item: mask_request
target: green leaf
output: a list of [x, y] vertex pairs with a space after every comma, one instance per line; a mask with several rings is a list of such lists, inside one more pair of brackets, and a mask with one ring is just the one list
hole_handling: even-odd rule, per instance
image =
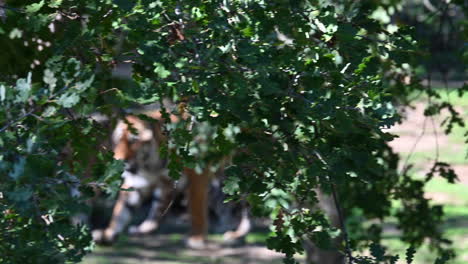
[[327, 31], [327, 29], [324, 24], [317, 19], [314, 20], [316, 26], [317, 26], [318, 29], [324, 33], [328, 32]]
[[229, 41], [226, 45], [223, 45], [219, 46], [219, 48], [222, 52], [223, 53], [227, 53], [231, 51], [233, 47], [233, 43], [234, 45], [233, 41]]
[[9, 173], [9, 177], [16, 181], [17, 180], [22, 176], [25, 170], [26, 160], [24, 157], [20, 157], [18, 161], [14, 163], [13, 167], [13, 171]]
[[10, 32], [9, 34], [9, 38], [12, 39], [21, 38], [23, 34], [23, 31], [17, 28], [13, 28]]
[[6, 87], [4, 85], [0, 85], [0, 101], [4, 101], [6, 97]]
[[224, 181], [223, 192], [225, 192], [227, 194], [232, 195], [237, 194], [240, 189], [239, 185], [240, 179], [237, 177], [229, 177]]
[[338, 38], [345, 43], [345, 42], [349, 42], [353, 41], [357, 33], [357, 29], [351, 25], [346, 23], [344, 24], [339, 25], [338, 29], [336, 33]]
[[448, 263], [448, 261], [452, 258], [450, 254], [446, 253], [443, 253], [442, 256], [438, 257], [435, 262], [435, 264], [444, 264]]
[[246, 37], [252, 37], [254, 34], [252, 27], [249, 26], [241, 30], [242, 35], [244, 35]]
[[412, 264], [414, 259], [414, 255], [416, 251], [413, 247], [409, 247], [406, 252], [406, 258], [407, 264]]
[[192, 16], [195, 20], [199, 20], [203, 18], [204, 16], [204, 15], [200, 9], [201, 8], [195, 7], [193, 7], [192, 10]]
[[153, 64], [155, 67], [154, 72], [162, 79], [164, 79], [168, 77], [171, 73], [170, 71], [166, 70], [166, 68], [161, 63], [157, 63], [157, 62]]
[[44, 117], [50, 117], [54, 115], [57, 111], [56, 107], [52, 106], [48, 106], [44, 111], [42, 115]]
[[29, 5], [25, 8], [25, 11], [28, 13], [35, 13], [39, 11], [44, 5], [45, 1], [44, 0], [40, 1], [40, 2]]
[[375, 243], [370, 246], [371, 255], [376, 258], [377, 261], [382, 261], [384, 259], [385, 253], [385, 249], [380, 245]]
[[48, 69], [47, 68], [44, 72], [43, 81], [47, 84], [49, 85], [49, 89], [51, 93], [53, 92], [56, 86], [57, 82], [57, 78], [55, 78], [54, 74], [55, 73]]
[[93, 74], [90, 78], [82, 82], [77, 82], [75, 85], [75, 89], [76, 89], [81, 92], [85, 90], [91, 86], [94, 81], [94, 76]]
[[103, 180], [106, 182], [118, 180], [120, 179], [124, 169], [124, 162], [120, 160], [112, 160], [107, 166], [106, 170], [103, 176]]
[[9, 192], [9, 197], [14, 201], [18, 202], [22, 202], [26, 201], [30, 199], [33, 193], [31, 189], [26, 187], [21, 187], [23, 188], [19, 188], [12, 192]]
[[16, 90], [19, 92], [17, 93], [15, 102], [26, 102], [29, 98], [31, 94], [31, 79], [32, 75], [29, 71], [27, 79], [18, 79], [16, 85]]
[[53, 8], [57, 8], [62, 4], [63, 0], [50, 0], [48, 4], [49, 7]]
[[57, 103], [62, 106], [66, 108], [70, 108], [77, 104], [80, 100], [80, 98], [78, 94], [76, 93], [65, 93], [58, 99]]
[[123, 10], [127, 12], [131, 11], [134, 7], [136, 5], [136, 1], [126, 0], [113, 0], [113, 3]]

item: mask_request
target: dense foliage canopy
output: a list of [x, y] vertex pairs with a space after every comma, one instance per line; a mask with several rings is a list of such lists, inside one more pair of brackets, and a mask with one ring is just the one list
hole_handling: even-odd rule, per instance
[[[90, 117], [99, 111], [115, 120], [137, 105], [153, 103], [169, 98], [180, 106], [177, 111], [186, 110], [195, 118], [167, 128], [171, 141], [161, 151], [168, 158], [172, 175], [177, 178], [182, 165], [201, 168], [225, 155], [234, 153], [232, 163], [227, 169], [226, 193], [248, 201], [255, 215], [270, 216], [274, 221], [269, 247], [285, 253], [291, 263], [294, 254], [303, 250], [302, 241], [308, 239], [323, 247], [338, 246], [353, 263], [376, 263], [396, 261], [395, 257], [386, 257], [379, 243], [384, 219], [391, 216], [397, 219], [403, 240], [416, 247], [427, 241], [446, 258], [446, 242], [438, 227], [442, 217], [442, 208], [431, 205], [424, 195], [423, 186], [434, 174], [420, 180], [409, 176], [408, 170], [398, 170], [398, 157], [387, 144], [395, 137], [384, 130], [399, 121], [397, 106], [415, 91], [422, 91], [433, 97], [438, 95], [421, 85], [415, 67], [424, 53], [412, 37], [411, 29], [378, 18], [382, 10], [402, 10], [401, 1], [248, 0], [183, 1], [123, 0], [0, 1], [0, 15], [4, 22], [0, 24], [0, 212], [0, 263], [30, 263], [78, 261], [89, 248], [91, 240], [86, 227], [69, 224], [70, 216], [84, 210], [83, 203], [96, 187], [112, 192], [118, 190], [122, 166], [102, 144], [102, 139], [108, 136], [108, 131]], [[341, 209], [338, 229], [328, 222], [323, 210], [316, 209], [318, 193], [331, 195]], [[436, 114], [445, 108], [451, 110], [447, 131], [454, 125], [463, 126], [463, 121], [451, 105], [446, 103], [428, 108], [427, 115]], [[451, 182], [456, 178], [448, 164], [435, 162], [433, 170]], [[115, 68], [132, 66], [131, 79], [121, 78]], [[358, 250], [370, 246], [373, 257], [358, 257]], [[201, 136], [209, 137], [209, 144], [196, 144], [194, 139]], [[92, 168], [88, 166], [90, 155], [96, 156], [98, 161]], [[332, 238], [340, 234], [344, 243], [333, 245]], [[78, 198], [69, 191], [77, 187], [83, 194]], [[406, 257], [410, 263], [414, 252], [410, 248]]]

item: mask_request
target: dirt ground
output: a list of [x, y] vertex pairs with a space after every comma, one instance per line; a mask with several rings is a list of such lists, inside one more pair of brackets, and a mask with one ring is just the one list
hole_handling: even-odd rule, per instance
[[83, 263], [90, 264], [128, 264], [132, 263], [151, 264], [216, 264], [220, 263], [239, 264], [278, 264], [282, 263], [283, 255], [268, 249], [263, 244], [257, 243], [250, 243], [233, 246], [224, 245], [219, 236], [210, 236], [210, 240], [207, 249], [203, 250], [195, 250], [187, 249], [184, 244], [184, 234], [186, 234], [187, 226], [176, 226], [167, 222], [160, 232], [142, 237], [124, 237], [116, 244], [111, 247], [98, 247], [94, 253], [86, 257]]
[[208, 250], [197, 251], [185, 249], [183, 243], [170, 241], [164, 236], [153, 236], [145, 238], [132, 239], [127, 241], [126, 245], [130, 245], [136, 249], [130, 251], [126, 249], [109, 251], [105, 250], [100, 250], [83, 263], [115, 263], [128, 264], [132, 263], [151, 264], [180, 264], [178, 263], [202, 264], [226, 263], [233, 264], [268, 264], [266, 263], [278, 264], [282, 263], [282, 255], [267, 249], [263, 246], [257, 245], [251, 245], [234, 248], [223, 248]]
[[[244, 264], [260, 264], [267, 263], [271, 264], [282, 263], [282, 254], [269, 250], [262, 244], [250, 243], [236, 247], [223, 247], [221, 241], [213, 241], [209, 250], [197, 251], [186, 249], [183, 244], [183, 231], [172, 233], [166, 231], [143, 237], [125, 237], [112, 247], [99, 247], [94, 253], [87, 257], [83, 263], [87, 264], [102, 263], [116, 263], [167, 264], [190, 263], [209, 264], [213, 263]], [[443, 134], [439, 126], [441, 119], [424, 118], [424, 104], [420, 103], [413, 109], [407, 109], [407, 119], [403, 124], [395, 126], [390, 131], [401, 136], [390, 143], [392, 147], [404, 157], [411, 153], [421, 153], [425, 154], [416, 164], [415, 171], [422, 173], [427, 172], [438, 153], [440, 161], [444, 159], [443, 150], [449, 150], [444, 153], [466, 153], [466, 147], [450, 140], [450, 138]], [[454, 166], [454, 170], [458, 173], [461, 184], [468, 184], [468, 164], [465, 162]], [[444, 203], [451, 198], [442, 193], [431, 193], [427, 195], [438, 202]]]

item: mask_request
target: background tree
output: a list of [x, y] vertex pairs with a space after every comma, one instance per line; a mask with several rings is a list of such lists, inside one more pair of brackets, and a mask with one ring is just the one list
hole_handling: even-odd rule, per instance
[[[98, 186], [110, 192], [118, 190], [122, 164], [113, 160], [108, 150], [98, 147], [107, 133], [89, 116], [97, 111], [116, 119], [130, 106], [157, 102], [169, 97], [191, 113], [202, 126], [190, 131], [184, 123], [167, 127], [171, 148], [163, 147], [160, 151], [167, 156], [172, 176], [178, 177], [182, 165], [201, 168], [225, 155], [235, 152], [232, 165], [227, 169], [226, 193], [247, 199], [255, 215], [270, 216], [274, 233], [268, 243], [269, 247], [285, 253], [287, 262], [294, 263], [293, 254], [303, 251], [303, 243], [311, 243], [340, 253], [350, 263], [378, 263], [395, 261], [395, 257], [385, 256], [380, 242], [384, 218], [395, 216], [403, 233], [402, 239], [415, 248], [427, 240], [446, 259], [450, 254], [439, 228], [442, 212], [440, 207], [430, 205], [423, 192], [424, 185], [435, 173], [429, 174], [426, 179], [413, 179], [406, 170], [398, 171], [398, 157], [387, 144], [394, 136], [382, 130], [400, 120], [395, 104], [415, 90], [423, 90], [410, 59], [421, 55], [410, 29], [377, 21], [373, 16], [377, 10], [394, 8], [400, 1], [266, 1], [241, 0], [235, 1], [56, 0], [52, 1], [2, 1], [0, 15], [5, 21], [0, 27], [0, 50], [4, 51], [1, 60], [0, 110], [1, 212], [0, 260], [8, 262], [78, 261], [89, 248], [90, 237], [84, 226], [70, 226], [69, 217], [80, 210], [92, 187]], [[115, 79], [113, 72], [117, 64], [132, 65], [132, 81], [124, 81]], [[453, 182], [456, 177], [448, 164], [435, 162], [433, 171]], [[335, 223], [330, 224], [323, 209], [316, 209], [322, 196], [330, 201], [325, 205], [336, 210]], [[463, 121], [449, 104], [439, 106], [452, 110], [447, 126], [463, 125]], [[209, 146], [194, 145], [194, 137], [210, 135]], [[356, 251], [364, 247], [371, 247], [372, 257], [358, 257]], [[91, 175], [86, 177], [90, 156], [97, 157]], [[352, 219], [373, 220], [371, 225], [351, 225]], [[78, 188], [84, 194], [79, 198], [71, 195], [70, 188]], [[204, 159], [194, 159], [194, 154], [204, 151]], [[399, 201], [402, 206], [392, 209], [392, 201]], [[411, 249], [407, 253], [409, 263], [414, 253]], [[438, 95], [427, 89], [430, 98]]]

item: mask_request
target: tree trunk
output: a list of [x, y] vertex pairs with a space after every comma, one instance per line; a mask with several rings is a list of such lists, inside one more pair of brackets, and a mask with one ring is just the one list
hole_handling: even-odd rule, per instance
[[[345, 256], [337, 250], [339, 243], [340, 245], [344, 237], [340, 236], [333, 240], [334, 248], [327, 250], [318, 248], [313, 242], [308, 239], [304, 240], [304, 247], [306, 254], [306, 264], [345, 264]], [[319, 207], [325, 212], [329, 219], [332, 225], [335, 227], [341, 228], [340, 224], [339, 215], [332, 197], [331, 195], [327, 195], [320, 191], [317, 191], [318, 196], [319, 200]]]

